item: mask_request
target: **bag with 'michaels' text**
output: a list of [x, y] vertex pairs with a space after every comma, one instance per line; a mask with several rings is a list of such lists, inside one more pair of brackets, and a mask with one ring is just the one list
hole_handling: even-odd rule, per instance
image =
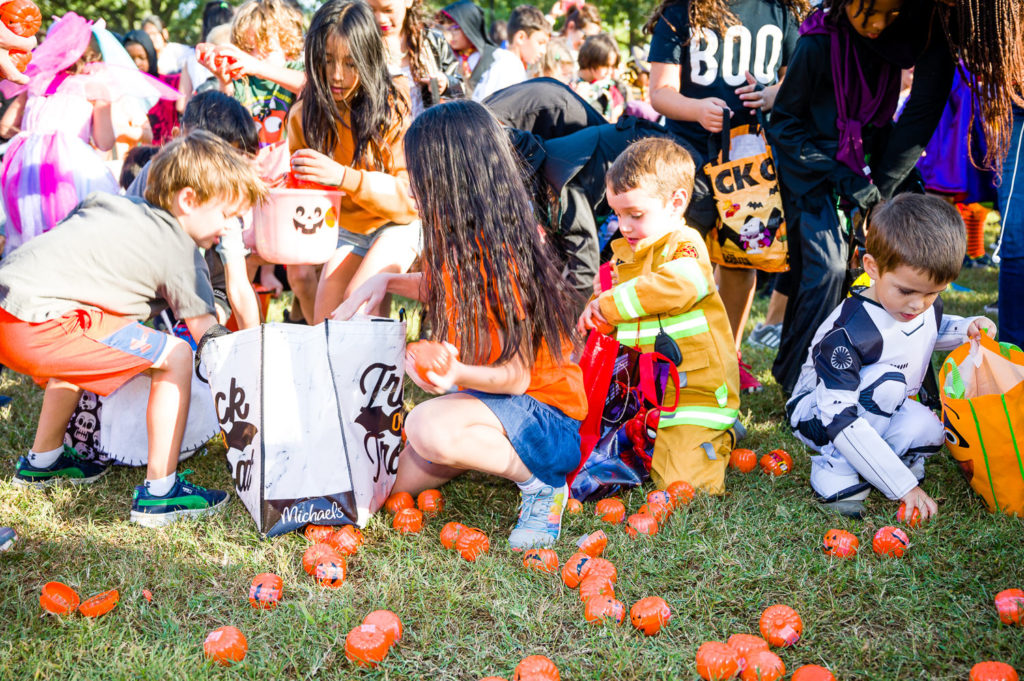
[[406, 323], [380, 318], [343, 322], [328, 321], [313, 327], [289, 324], [267, 324], [210, 340], [202, 352], [202, 371], [206, 375], [227, 448], [227, 460], [238, 495], [264, 535], [273, 536], [312, 524], [330, 525], [353, 524], [362, 527], [387, 498], [397, 472], [403, 417], [403, 388]]

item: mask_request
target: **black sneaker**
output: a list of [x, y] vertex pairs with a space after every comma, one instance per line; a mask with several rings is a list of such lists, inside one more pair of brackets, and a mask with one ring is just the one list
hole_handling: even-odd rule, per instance
[[191, 469], [179, 474], [174, 485], [167, 495], [159, 497], [150, 494], [144, 485], [135, 488], [130, 516], [130, 521], [146, 527], [160, 527], [168, 525], [182, 518], [208, 515], [220, 511], [228, 500], [228, 492], [208, 489], [187, 481], [186, 477], [191, 474]]
[[62, 454], [52, 466], [45, 468], [37, 468], [30, 463], [27, 457], [21, 456], [16, 465], [16, 471], [12, 483], [17, 486], [42, 489], [62, 481], [77, 485], [93, 483], [108, 472], [109, 466], [85, 460], [74, 448], [64, 445]]

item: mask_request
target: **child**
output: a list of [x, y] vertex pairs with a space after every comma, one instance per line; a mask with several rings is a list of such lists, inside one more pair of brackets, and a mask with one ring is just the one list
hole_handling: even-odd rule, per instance
[[[440, 485], [467, 470], [478, 470], [515, 481], [522, 493], [519, 520], [509, 539], [512, 549], [549, 546], [557, 540], [568, 492], [564, 477], [579, 463], [579, 425], [587, 410], [580, 369], [568, 359], [572, 349], [571, 294], [538, 230], [516, 158], [499, 123], [480, 104], [459, 100], [429, 109], [414, 121], [407, 134], [411, 188], [418, 201], [424, 221], [423, 273], [401, 275], [384, 273], [370, 279], [339, 307], [334, 318], [348, 319], [361, 308], [374, 307], [389, 292], [424, 301], [435, 337], [450, 340], [455, 359], [445, 376], [428, 373], [428, 382], [419, 377], [410, 358], [406, 358], [407, 375], [425, 391], [441, 396], [416, 405], [404, 423], [408, 444], [400, 455], [395, 490], [414, 493]], [[446, 395], [456, 385], [461, 390]]]
[[152, 381], [147, 415], [148, 461], [145, 484], [136, 488], [129, 519], [144, 526], [163, 526], [179, 518], [212, 513], [226, 502], [228, 494], [200, 487], [174, 475], [188, 411], [193, 355], [185, 341], [140, 325], [158, 304], [166, 302], [197, 339], [217, 330], [210, 281], [196, 246], [212, 247], [229, 223], [267, 192], [249, 162], [224, 142], [201, 130], [170, 142], [153, 161], [145, 202], [106, 194], [90, 195], [60, 227], [34, 240], [0, 263], [0, 362], [46, 386], [32, 450], [18, 461], [14, 484], [42, 488], [64, 479], [74, 484], [92, 483], [106, 472], [106, 466], [82, 460], [73, 449], [62, 445], [65, 431], [83, 388], [106, 396], [139, 373], [147, 372]]
[[508, 44], [508, 50], [519, 58], [523, 68], [523, 81], [526, 77], [526, 72], [536, 65], [543, 56], [550, 38], [551, 28], [540, 9], [530, 5], [520, 5], [514, 9], [510, 15], [507, 26]]
[[[698, 232], [686, 225], [683, 217], [692, 189], [695, 170], [691, 155], [678, 144], [666, 138], [648, 138], [632, 143], [614, 162], [607, 172], [607, 201], [617, 217], [623, 238], [612, 241], [615, 286], [593, 298], [579, 319], [579, 329], [615, 330], [618, 341], [646, 352], [653, 350], [656, 337], [664, 331], [677, 345], [682, 357], [679, 364], [680, 388], [676, 410], [661, 412], [653, 459], [651, 476], [661, 488], [680, 479], [713, 494], [723, 494], [725, 469], [736, 438], [732, 428], [738, 416], [739, 398], [738, 369], [724, 306], [716, 288], [706, 248]], [[664, 404], [676, 403], [675, 391], [668, 389]]]
[[[178, 88], [181, 74], [177, 73], [162, 75], [158, 72], [156, 50], [148, 34], [140, 29], [125, 35], [123, 42], [125, 49], [132, 58], [139, 70], [160, 80], [171, 87]], [[152, 144], [160, 146], [171, 137], [173, 129], [177, 126], [179, 117], [176, 100], [160, 100], [146, 112], [152, 132]]]
[[406, 272], [419, 251], [420, 229], [415, 205], [409, 194], [403, 138], [408, 123], [409, 103], [401, 96], [387, 70], [388, 57], [375, 16], [366, 4], [340, 0], [329, 0], [314, 14], [306, 40], [305, 59], [309, 83], [287, 119], [292, 171], [297, 179], [341, 189], [339, 249], [324, 266], [313, 310], [303, 305], [311, 324], [325, 319], [350, 290], [380, 271]]
[[603, 33], [586, 38], [580, 50], [578, 58], [579, 69], [578, 79], [573, 82], [573, 89], [603, 115], [608, 122], [615, 123], [623, 112], [625, 107], [625, 99], [615, 78], [619, 66], [620, 56], [616, 42], [612, 36]]
[[919, 486], [924, 476], [924, 459], [940, 449], [944, 441], [944, 424], [926, 407], [911, 398], [919, 392], [934, 350], [950, 350], [983, 332], [995, 336], [995, 325], [983, 316], [967, 319], [944, 314], [940, 294], [959, 274], [966, 247], [964, 222], [955, 208], [939, 198], [904, 193], [875, 209], [871, 214], [863, 265], [874, 284], [861, 292], [855, 292], [829, 314], [817, 330], [786, 413], [796, 436], [822, 455], [814, 457], [810, 481], [818, 499], [843, 514], [859, 517], [866, 497], [874, 487], [890, 499], [900, 499], [907, 504], [907, 518], [916, 508], [925, 520], [937, 511], [937, 504]]
[[460, 60], [465, 92], [479, 103], [492, 93], [525, 80], [525, 70], [520, 60], [509, 51], [495, 46], [485, 29], [484, 11], [470, 0], [459, 0], [443, 8], [437, 15], [438, 28], [443, 32], [451, 47]]

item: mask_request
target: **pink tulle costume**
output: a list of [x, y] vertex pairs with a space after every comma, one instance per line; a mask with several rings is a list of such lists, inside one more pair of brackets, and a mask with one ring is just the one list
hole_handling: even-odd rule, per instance
[[7, 98], [28, 92], [20, 132], [8, 146], [0, 173], [0, 187], [7, 218], [7, 253], [50, 229], [65, 217], [90, 193], [97, 191], [118, 193], [119, 185], [99, 155], [90, 145], [92, 133], [93, 100], [99, 98], [113, 101], [126, 94], [138, 95], [155, 92], [160, 98], [176, 97], [177, 93], [139, 71], [101, 64], [92, 65], [86, 74], [69, 75], [66, 70], [76, 63], [88, 46], [92, 33], [92, 23], [70, 11], [51, 26], [46, 38], [35, 50], [25, 74], [31, 79], [27, 86], [4, 82], [0, 89]]

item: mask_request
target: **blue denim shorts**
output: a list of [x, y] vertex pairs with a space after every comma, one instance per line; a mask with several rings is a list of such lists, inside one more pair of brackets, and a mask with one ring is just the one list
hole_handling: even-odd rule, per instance
[[580, 421], [570, 417], [560, 410], [527, 395], [494, 394], [468, 389], [459, 392], [476, 397], [492, 411], [501, 423], [515, 451], [531, 473], [546, 484], [557, 487], [566, 483], [565, 476], [575, 470], [580, 462]]
[[418, 254], [422, 251], [421, 221], [417, 220], [405, 225], [401, 225], [393, 223], [387, 224], [368, 234], [360, 234], [339, 227], [338, 249], [347, 246], [352, 248], [352, 253], [360, 257], [364, 257], [375, 242], [386, 234], [391, 238], [399, 238], [402, 244], [406, 244]]

